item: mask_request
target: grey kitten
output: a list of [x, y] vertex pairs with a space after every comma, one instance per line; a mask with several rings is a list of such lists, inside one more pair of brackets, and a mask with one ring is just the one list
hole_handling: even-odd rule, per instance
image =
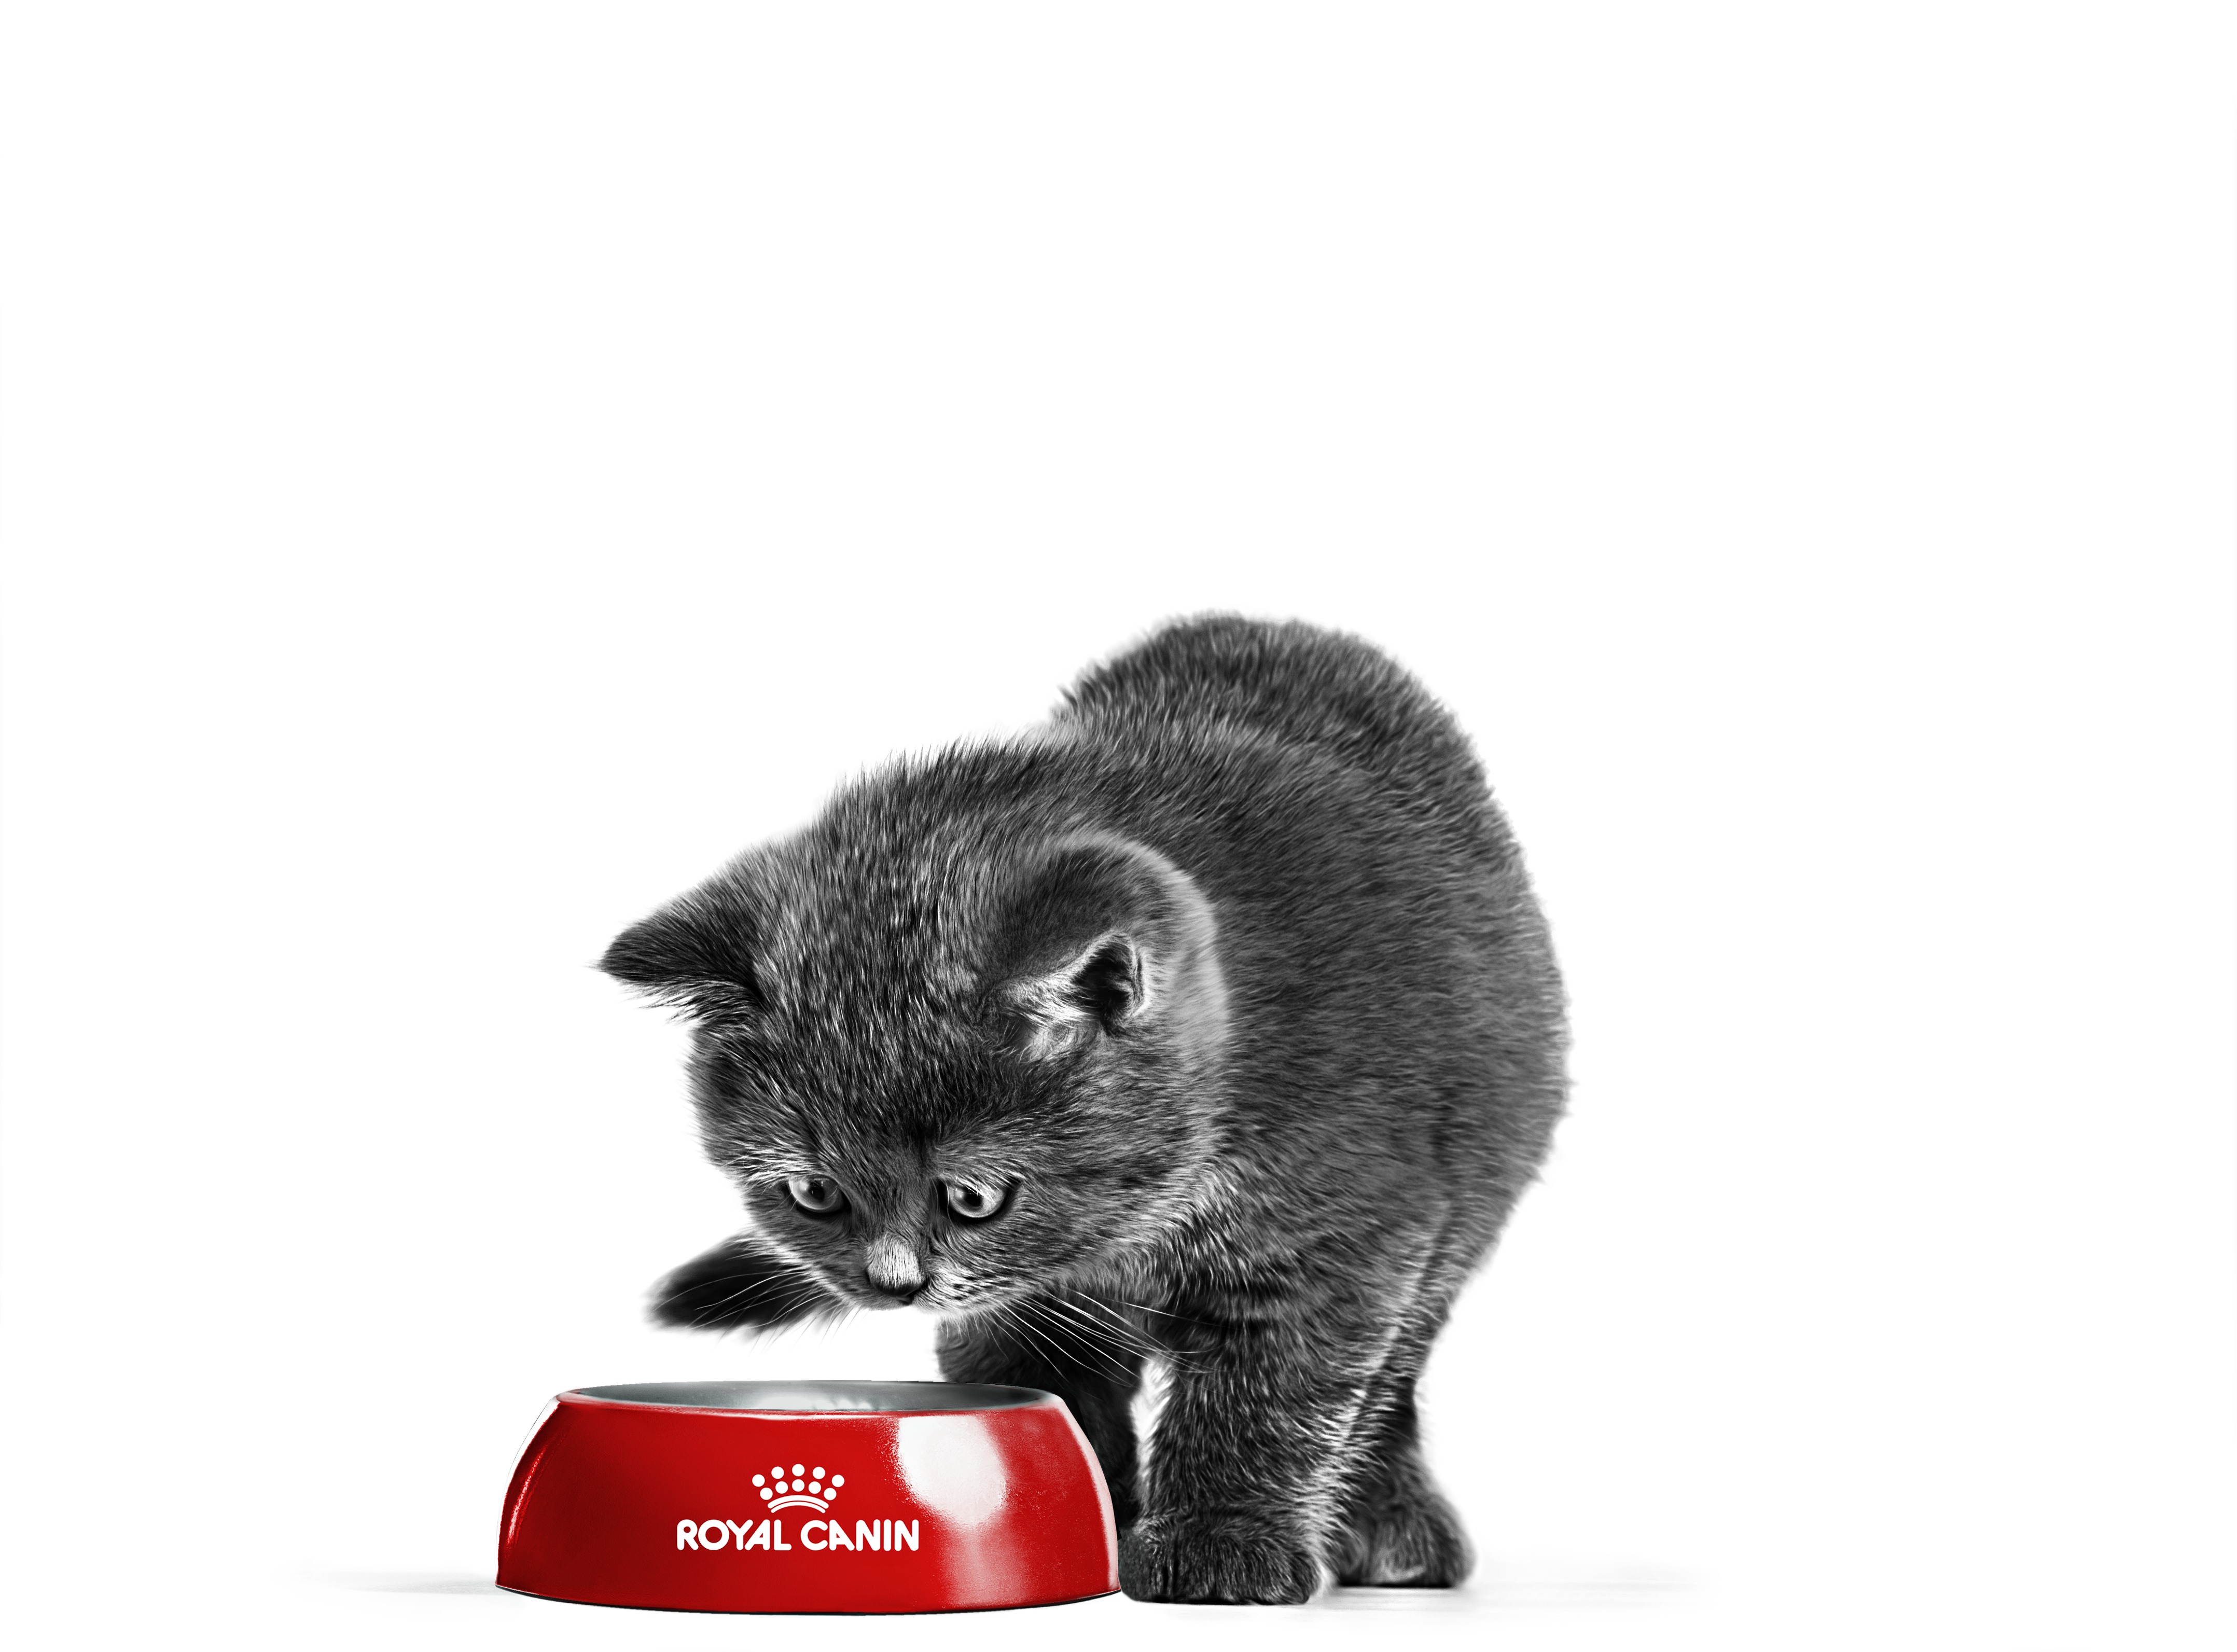
[[[690, 1068], [707, 1152], [741, 1186], [751, 1226], [656, 1287], [656, 1316], [698, 1327], [770, 1326], [846, 1307], [921, 1306], [940, 1316], [939, 1359], [949, 1379], [1039, 1386], [1064, 1398], [1099, 1454], [1119, 1518], [1125, 1589], [1149, 1600], [1302, 1602], [1322, 1583], [1449, 1586], [1468, 1570], [1468, 1543], [1420, 1454], [1414, 1388], [1433, 1338], [1546, 1153], [1565, 1091], [1563, 994], [1521, 859], [1462, 733], [1416, 682], [1363, 642], [1306, 626], [1211, 617], [1175, 623], [1079, 680], [1047, 724], [1020, 738], [904, 761], [842, 789], [815, 824], [748, 854], [615, 941], [601, 967], [688, 1012], [696, 1026]], [[1171, 1381], [1146, 1461], [1138, 1460], [1131, 1405], [1147, 1357], [1165, 1362]]]

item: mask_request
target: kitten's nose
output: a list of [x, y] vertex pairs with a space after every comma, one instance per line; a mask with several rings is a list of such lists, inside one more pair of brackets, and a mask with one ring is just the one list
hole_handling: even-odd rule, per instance
[[881, 1292], [905, 1301], [914, 1297], [924, 1284], [924, 1277], [914, 1247], [896, 1235], [884, 1234], [874, 1240], [868, 1249], [865, 1269], [870, 1283]]

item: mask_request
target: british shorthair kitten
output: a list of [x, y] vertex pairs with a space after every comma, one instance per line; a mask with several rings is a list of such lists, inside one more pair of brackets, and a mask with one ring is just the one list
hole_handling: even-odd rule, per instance
[[[1398, 666], [1359, 640], [1310, 627], [1212, 616], [1174, 623], [1079, 679], [1047, 724], [1021, 737], [905, 760], [843, 788], [811, 826], [749, 852], [612, 942], [604, 969], [688, 1014], [696, 1028], [690, 1071], [707, 1152], [742, 1190], [749, 1226], [655, 1288], [659, 1318], [706, 1328], [769, 1327], [848, 1308], [920, 1307], [939, 1316], [938, 1358], [948, 1379], [1040, 1387], [1063, 1397], [1099, 1454], [1119, 1520], [1124, 1588], [1152, 1601], [1303, 1602], [1322, 1583], [1447, 1586], [1469, 1569], [1468, 1540], [1422, 1461], [1414, 1389], [1433, 1338], [1545, 1155], [1565, 1095], [1563, 992], [1519, 851], [1454, 720]], [[1148, 1358], [1169, 1378], [1153, 1440], [1138, 1449], [1131, 1406]]]

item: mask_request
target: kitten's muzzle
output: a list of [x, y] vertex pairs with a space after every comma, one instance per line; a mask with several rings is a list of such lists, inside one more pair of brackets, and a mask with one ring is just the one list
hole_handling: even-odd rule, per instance
[[913, 1246], [894, 1233], [886, 1233], [874, 1239], [867, 1249], [864, 1279], [870, 1291], [896, 1305], [906, 1305], [926, 1286], [925, 1272]]

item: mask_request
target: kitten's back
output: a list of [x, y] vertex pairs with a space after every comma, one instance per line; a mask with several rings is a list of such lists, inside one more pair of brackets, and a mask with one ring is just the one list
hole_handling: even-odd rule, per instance
[[1066, 694], [1057, 721], [1187, 731], [1242, 733], [1306, 750], [1373, 776], [1423, 810], [1480, 826], [1487, 811], [1487, 788], [1481, 767], [1453, 718], [1414, 678], [1380, 651], [1355, 638], [1295, 621], [1278, 624], [1217, 613], [1174, 621], [1112, 660], [1090, 669]]

